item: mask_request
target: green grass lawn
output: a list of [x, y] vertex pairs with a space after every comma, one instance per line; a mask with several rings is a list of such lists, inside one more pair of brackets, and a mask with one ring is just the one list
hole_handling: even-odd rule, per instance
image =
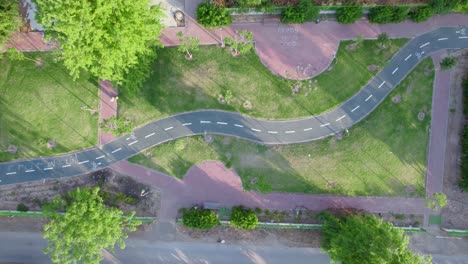
[[[173, 114], [185, 111], [201, 109], [214, 108], [237, 111], [256, 117], [279, 119], [307, 116], [320, 113], [335, 107], [343, 102], [353, 95], [366, 84], [377, 71], [371, 72], [366, 68], [370, 65], [378, 65], [382, 67], [407, 40], [403, 39], [391, 40], [390, 48], [382, 50], [375, 40], [365, 40], [352, 51], [344, 48], [354, 41], [345, 41], [340, 44], [336, 60], [332, 65], [332, 69], [321, 74], [312, 80], [300, 82], [288, 81], [272, 74], [260, 61], [254, 52], [235, 58], [226, 50], [214, 46], [200, 47], [200, 51], [195, 53], [193, 61], [187, 61], [184, 56], [174, 48], [165, 48], [158, 51], [158, 58], [153, 65], [153, 74], [141, 90], [133, 94], [126, 93], [124, 86], [119, 97], [119, 114], [134, 121], [138, 125]], [[218, 97], [224, 90], [230, 90], [234, 96], [228, 105], [223, 105], [218, 102]], [[299, 94], [292, 95], [292, 84], [302, 84]], [[242, 106], [248, 100], [252, 105], [252, 110], [246, 110]]]
[[[245, 189], [263, 192], [295, 192], [321, 194], [335, 194], [369, 196], [396, 196], [415, 197], [424, 195], [424, 180], [426, 169], [427, 147], [429, 136], [431, 103], [434, 74], [432, 60], [426, 59], [416, 68], [371, 115], [349, 130], [351, 132], [340, 141], [334, 138], [302, 144], [269, 147], [234, 138], [215, 136], [213, 142], [208, 144], [200, 137], [185, 138], [156, 147], [134, 157], [130, 161], [151, 167], [182, 179], [189, 167], [205, 160], [221, 160], [234, 169], [241, 177]], [[397, 105], [390, 100], [395, 95], [401, 95], [401, 102]], [[425, 118], [422, 122], [416, 118], [420, 111], [427, 113]]]
[[[21, 61], [11, 61], [5, 58], [0, 59], [1, 70], [0, 75], [0, 161], [7, 161], [13, 159], [52, 155], [71, 151], [93, 146], [97, 143], [98, 114], [92, 115], [89, 111], [81, 110], [82, 105], [93, 109], [98, 110], [98, 90], [96, 80], [84, 74], [82, 78], [74, 82], [64, 67], [60, 63], [54, 62], [51, 53], [29, 53], [25, 55], [30, 58], [41, 58], [45, 64], [40, 67], [30, 60]], [[9, 145], [18, 145], [18, 151], [15, 155], [7, 152]], [[57, 147], [51, 150], [46, 147], [49, 140], [57, 141]]]

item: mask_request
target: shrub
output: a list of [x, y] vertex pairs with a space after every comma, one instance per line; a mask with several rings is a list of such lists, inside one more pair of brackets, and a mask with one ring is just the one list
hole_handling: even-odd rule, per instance
[[368, 17], [370, 22], [373, 23], [381, 24], [390, 23], [398, 23], [403, 21], [408, 17], [408, 13], [409, 9], [407, 7], [389, 6], [379, 6], [377, 7], [371, 8], [369, 11]]
[[191, 208], [183, 213], [183, 223], [185, 226], [200, 229], [208, 229], [218, 225], [220, 225], [220, 220], [212, 210]]
[[239, 0], [237, 1], [239, 5], [239, 6], [244, 7], [254, 6], [258, 6], [258, 5], [262, 4], [262, 0]]
[[445, 194], [441, 192], [439, 193], [435, 193], [431, 196], [426, 196], [425, 199], [425, 203], [427, 208], [434, 210], [439, 210], [447, 205], [447, 198]]
[[432, 9], [429, 7], [423, 7], [412, 10], [409, 14], [409, 16], [411, 20], [418, 23], [420, 22], [427, 21], [431, 16], [432, 18], [433, 13]]
[[255, 213], [252, 209], [241, 207], [243, 206], [232, 207], [232, 212], [230, 222], [232, 226], [245, 229], [253, 229], [257, 226], [258, 222], [258, 219]]
[[29, 207], [22, 203], [21, 203], [17, 205], [17, 209], [16, 210], [21, 212], [25, 212], [29, 211]]
[[466, 4], [466, 0], [430, 0], [429, 5], [432, 9], [435, 14], [445, 14], [450, 12], [459, 5], [463, 5], [463, 1], [466, 9], [467, 2]]
[[295, 6], [289, 6], [285, 8], [281, 14], [281, 23], [288, 23], [299, 24], [303, 23], [307, 21], [312, 21], [318, 18], [319, 12], [318, 8], [312, 4], [311, 0], [300, 0], [299, 4]]
[[[461, 180], [459, 184], [460, 187], [466, 192], [468, 192], [468, 125], [466, 125], [465, 124], [463, 133], [461, 136], [462, 155], [461, 160]], [[463, 88], [463, 109], [465, 116], [468, 116], [468, 78], [464, 79], [462, 84]]]
[[207, 2], [203, 2], [198, 5], [196, 12], [196, 18], [198, 22], [202, 25], [206, 27], [219, 27], [226, 26], [230, 25], [232, 21], [232, 17], [225, 8], [217, 8], [214, 4]]
[[131, 133], [133, 129], [133, 125], [132, 124], [128, 119], [121, 117], [116, 117], [114, 116], [108, 119], [104, 119], [100, 125], [102, 130], [107, 133], [111, 133], [118, 136], [122, 134], [127, 134]]
[[240, 34], [238, 36], [230, 37], [226, 37], [224, 41], [227, 45], [231, 47], [231, 49], [236, 56], [248, 53], [253, 47], [253, 36], [252, 32], [246, 30], [242, 30]]
[[455, 58], [453, 57], [445, 57], [440, 63], [441, 69], [444, 70], [448, 70], [452, 68], [456, 65], [457, 62]]
[[386, 33], [381, 33], [380, 35], [379, 33], [377, 40], [379, 44], [380, 44], [382, 48], [386, 48], [387, 44], [391, 43], [390, 42], [389, 37]]
[[338, 22], [344, 24], [349, 24], [353, 23], [359, 19], [363, 16], [363, 10], [362, 6], [354, 5], [355, 6], [340, 7], [336, 12], [336, 17]]

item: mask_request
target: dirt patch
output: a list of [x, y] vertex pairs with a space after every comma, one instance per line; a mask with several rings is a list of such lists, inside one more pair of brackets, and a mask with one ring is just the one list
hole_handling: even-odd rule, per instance
[[24, 203], [32, 211], [40, 211], [40, 206], [45, 203], [51, 200], [58, 195], [62, 195], [78, 187], [96, 186], [100, 186], [102, 190], [106, 192], [108, 196], [107, 202], [119, 208], [124, 212], [135, 211], [137, 216], [156, 216], [158, 210], [160, 205], [160, 191], [140, 183], [128, 176], [120, 174], [110, 169], [105, 169], [89, 174], [76, 177], [65, 178], [58, 180], [48, 180], [12, 185], [0, 186], [0, 210], [16, 210], [18, 203]]
[[451, 95], [449, 105], [450, 110], [449, 115], [448, 128], [449, 126], [448, 134], [445, 164], [444, 183], [444, 191], [448, 199], [448, 205], [442, 211], [442, 226], [447, 228], [464, 229], [468, 229], [468, 203], [468, 193], [464, 193], [458, 186], [461, 171], [460, 166], [461, 149], [460, 142], [460, 137], [463, 127], [464, 122], [462, 92], [462, 88], [461, 83], [463, 79], [468, 77], [468, 52], [465, 51], [457, 56], [458, 63], [451, 76], [450, 95]]
[[345, 46], [346, 50], [351, 51], [355, 51], [357, 49], [358, 43], [352, 43], [354, 44], [349, 44]]
[[400, 103], [401, 101], [401, 95], [397, 95], [393, 97], [392, 98], [392, 102], [396, 104]]
[[177, 225], [176, 229], [181, 238], [185, 240], [194, 240], [206, 242], [215, 242], [221, 239], [225, 240], [226, 244], [263, 245], [273, 246], [278, 245], [294, 247], [310, 247], [315, 248], [320, 247], [321, 234], [320, 230], [277, 229], [263, 228], [258, 228], [254, 230], [245, 230], [228, 227], [216, 227], [209, 230], [197, 230], [186, 227], [182, 225]]
[[378, 70], [379, 68], [379, 66], [377, 65], [370, 65], [367, 67], [368, 71], [373, 72]]

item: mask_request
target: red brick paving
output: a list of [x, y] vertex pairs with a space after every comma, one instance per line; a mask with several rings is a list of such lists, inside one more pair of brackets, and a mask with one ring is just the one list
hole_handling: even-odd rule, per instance
[[328, 195], [311, 195], [284, 193], [278, 193], [260, 194], [243, 190], [240, 177], [233, 171], [226, 169], [222, 163], [214, 161], [205, 162], [191, 168], [182, 181], [166, 175], [128, 162], [122, 161], [111, 166], [112, 168], [129, 175], [140, 181], [158, 188], [162, 191], [161, 208], [158, 216], [160, 221], [170, 221], [176, 216], [179, 208], [210, 201], [219, 203], [225, 206], [241, 205], [282, 210], [303, 206], [312, 210], [323, 210], [329, 208], [359, 208], [370, 212], [381, 213], [388, 212], [414, 214], [426, 214], [431, 212], [424, 205], [424, 199], [418, 198], [359, 197], [352, 197]]
[[55, 44], [51, 42], [49, 43], [44, 42], [42, 32], [29, 32], [25, 33], [21, 32], [17, 32], [13, 34], [12, 39], [7, 42], [5, 48], [14, 47], [20, 51], [26, 52], [37, 51], [46, 51], [51, 50], [56, 48]]
[[[109, 81], [99, 81], [99, 95], [100, 99], [99, 106], [99, 121], [100, 123], [103, 119], [107, 119], [114, 116], [117, 116], [117, 102], [116, 97], [117, 99], [118, 92], [114, 89]], [[98, 144], [101, 145], [105, 144], [115, 139], [114, 135], [110, 133], [106, 133], [99, 129], [98, 140]], [[114, 98], [114, 100], [111, 99]]]
[[[408, 21], [398, 24], [390, 24], [380, 25], [370, 24], [364, 19], [350, 25], [342, 25], [336, 22], [328, 21], [321, 22], [320, 24], [311, 23], [307, 23], [300, 25], [266, 25], [256, 24], [234, 25], [233, 28], [238, 29], [246, 29], [254, 33], [254, 39], [256, 43], [256, 52], [262, 61], [274, 74], [291, 79], [300, 79], [309, 78], [316, 75], [325, 70], [332, 61], [337, 50], [340, 40], [349, 39], [353, 39], [360, 34], [365, 38], [376, 38], [380, 33], [385, 32], [392, 38], [401, 37], [413, 37], [437, 28], [444, 26], [468, 25], [468, 16], [457, 14], [443, 16], [435, 16], [428, 21], [419, 24]], [[306, 70], [297, 71], [296, 66], [300, 66]]]

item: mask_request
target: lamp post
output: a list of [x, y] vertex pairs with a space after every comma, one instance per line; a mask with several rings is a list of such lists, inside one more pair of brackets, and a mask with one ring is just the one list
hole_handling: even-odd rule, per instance
[[222, 37], [222, 32], [223, 28], [222, 27], [218, 28], [220, 29], [220, 33], [221, 43], [221, 48], [224, 48], [225, 46], [224, 39]]

